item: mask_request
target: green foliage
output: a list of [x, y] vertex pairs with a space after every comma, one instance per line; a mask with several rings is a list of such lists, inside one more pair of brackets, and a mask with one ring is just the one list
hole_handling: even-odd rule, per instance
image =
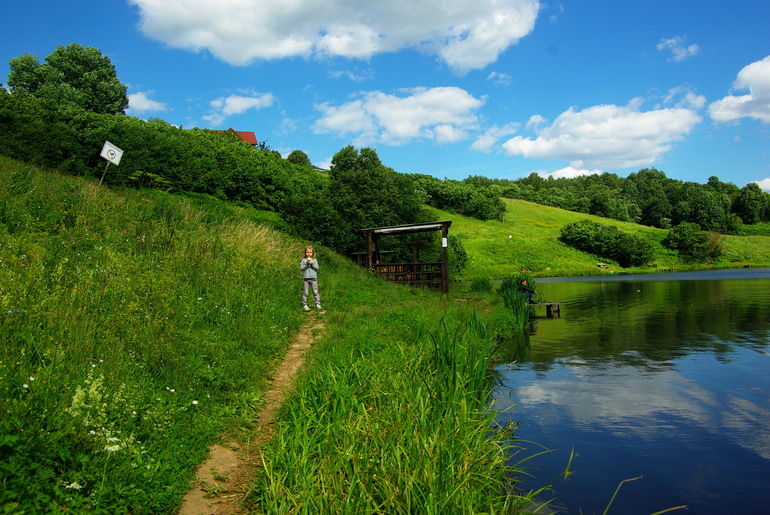
[[67, 46], [58, 46], [46, 59], [42, 65], [32, 54], [27, 54], [11, 59], [8, 83], [13, 93], [26, 93], [60, 103], [71, 103], [92, 112], [110, 114], [124, 113], [128, 106], [127, 87], [118, 80], [115, 69], [109, 58], [93, 47], [83, 47], [75, 42]]
[[471, 282], [470, 289], [471, 292], [479, 293], [484, 292], [491, 292], [493, 288], [491, 282], [487, 279], [483, 279], [479, 278]]
[[661, 243], [668, 248], [677, 251], [682, 258], [686, 261], [714, 261], [720, 259], [724, 253], [722, 245], [723, 238], [716, 233], [701, 230], [699, 226], [693, 223], [684, 222], [673, 228], [670, 229]]
[[336, 312], [328, 334], [315, 344], [313, 358], [300, 385], [283, 408], [278, 431], [264, 455], [266, 463], [246, 500], [249, 509], [267, 513], [518, 513], [530, 508], [534, 494], [516, 496], [516, 465], [507, 463], [513, 427], [496, 427], [487, 409], [492, 383], [488, 374], [493, 352], [493, 340], [490, 329], [468, 306], [440, 306], [429, 301], [431, 294], [407, 293], [402, 289], [380, 298], [364, 301], [351, 312]]
[[530, 289], [536, 289], [536, 285], [529, 274], [520, 274], [513, 277], [508, 277], [502, 280], [498, 290], [505, 306], [511, 313], [514, 325], [518, 329], [523, 330], [527, 323], [532, 312], [532, 308], [528, 305], [525, 294], [520, 289], [520, 285], [522, 280], [526, 279]]
[[226, 133], [198, 129], [184, 130], [160, 121], [144, 121], [134, 117], [106, 115], [89, 112], [68, 104], [60, 105], [49, 99], [17, 94], [0, 96], [0, 153], [71, 174], [99, 177], [105, 172], [105, 161], [98, 157], [105, 139], [125, 150], [120, 166], [109, 166], [103, 183], [116, 187], [156, 187], [176, 192], [182, 191], [208, 194], [217, 198], [246, 203], [261, 209], [277, 210], [289, 195], [320, 190], [326, 179], [315, 171], [297, 168], [272, 151], [261, 151]]
[[443, 181], [427, 175], [413, 174], [416, 186], [427, 196], [426, 202], [431, 206], [453, 213], [461, 214], [482, 220], [501, 220], [505, 210], [505, 206], [500, 198], [502, 191], [499, 186], [485, 184], [478, 178], [470, 178], [463, 182], [445, 179]]
[[757, 183], [750, 183], [741, 189], [739, 194], [735, 200], [734, 208], [735, 212], [745, 224], [756, 224], [763, 220], [767, 220], [767, 212], [770, 207], [770, 202], [768, 199], [768, 195], [763, 193]]
[[[421, 213], [423, 197], [415, 191], [411, 178], [396, 172], [382, 164], [375, 150], [368, 148], [357, 150], [349, 145], [336, 153], [332, 160], [329, 182], [321, 187], [300, 191], [286, 199], [281, 208], [281, 216], [294, 227], [298, 236], [325, 244], [344, 254], [360, 249], [363, 241], [359, 231], [364, 228], [415, 223]], [[303, 172], [321, 177], [317, 172]]]
[[560, 240], [576, 249], [594, 254], [602, 258], [615, 261], [622, 267], [639, 266], [651, 261], [654, 257], [654, 249], [651, 242], [637, 235], [621, 232], [617, 227], [605, 225], [587, 219], [571, 223], [561, 229], [560, 234]]
[[0, 156], [0, 484], [0, 508], [16, 513], [59, 511], [114, 513], [168, 513], [176, 510], [193, 471], [224, 427], [237, 428], [238, 421], [253, 416], [253, 407], [241, 402], [244, 395], [259, 400], [270, 365], [278, 358], [299, 323], [298, 296], [287, 295], [286, 287], [297, 279], [296, 262], [302, 247], [264, 226], [257, 226], [232, 211], [202, 212], [187, 201], [162, 192], [115, 194], [91, 181], [46, 173]]
[[287, 156], [286, 160], [291, 163], [301, 167], [310, 168], [313, 166], [307, 154], [300, 150], [294, 150]]

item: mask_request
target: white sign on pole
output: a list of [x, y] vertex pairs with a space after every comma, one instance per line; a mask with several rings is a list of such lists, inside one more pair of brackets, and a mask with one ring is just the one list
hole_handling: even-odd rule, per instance
[[103, 148], [100, 155], [102, 157], [111, 163], [117, 166], [122, 158], [123, 150], [114, 145], [108, 141], [105, 141]]

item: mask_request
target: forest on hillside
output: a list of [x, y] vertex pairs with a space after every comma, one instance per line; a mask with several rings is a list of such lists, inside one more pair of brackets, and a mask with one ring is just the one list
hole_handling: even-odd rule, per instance
[[[240, 140], [235, 132], [179, 128], [159, 119], [144, 120], [124, 114], [128, 103], [126, 91], [108, 57], [95, 48], [72, 44], [58, 48], [41, 63], [29, 53], [11, 60], [7, 88], [0, 87], [0, 154], [68, 174], [99, 178], [112, 187], [151, 188], [203, 194], [279, 213], [298, 237], [324, 244], [345, 254], [361, 249], [360, 229], [426, 221], [425, 205], [483, 220], [502, 219], [506, 208], [500, 197], [525, 200], [578, 212], [666, 229], [681, 226], [726, 234], [769, 234], [770, 196], [753, 183], [740, 187], [711, 176], [706, 184], [679, 181], [656, 169], [645, 168], [624, 178], [610, 172], [567, 179], [544, 178], [535, 173], [515, 180], [471, 176], [462, 181], [436, 178], [425, 174], [394, 170], [381, 162], [374, 148], [343, 147], [334, 155], [329, 173], [316, 169], [302, 150], [292, 151], [285, 159], [263, 141], [256, 147]], [[125, 150], [120, 166], [107, 167], [98, 154], [106, 140]]]

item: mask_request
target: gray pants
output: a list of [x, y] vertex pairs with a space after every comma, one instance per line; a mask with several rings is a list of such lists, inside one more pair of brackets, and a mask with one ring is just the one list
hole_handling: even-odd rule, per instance
[[302, 306], [307, 305], [307, 299], [309, 292], [309, 287], [312, 288], [313, 293], [316, 305], [320, 305], [320, 296], [318, 287], [318, 283], [317, 279], [303, 279], [303, 285]]

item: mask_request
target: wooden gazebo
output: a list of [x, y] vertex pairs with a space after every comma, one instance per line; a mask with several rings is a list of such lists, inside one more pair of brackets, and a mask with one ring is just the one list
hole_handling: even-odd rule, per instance
[[[362, 229], [362, 231], [366, 236], [365, 266], [376, 272], [378, 276], [389, 281], [400, 282], [415, 286], [422, 286], [447, 293], [449, 290], [447, 249], [448, 245], [448, 230], [453, 221], [441, 221], [424, 223]], [[411, 263], [383, 263], [382, 259], [385, 252], [380, 249], [379, 241], [380, 237], [427, 232], [441, 231], [442, 262], [417, 262], [416, 258]]]

